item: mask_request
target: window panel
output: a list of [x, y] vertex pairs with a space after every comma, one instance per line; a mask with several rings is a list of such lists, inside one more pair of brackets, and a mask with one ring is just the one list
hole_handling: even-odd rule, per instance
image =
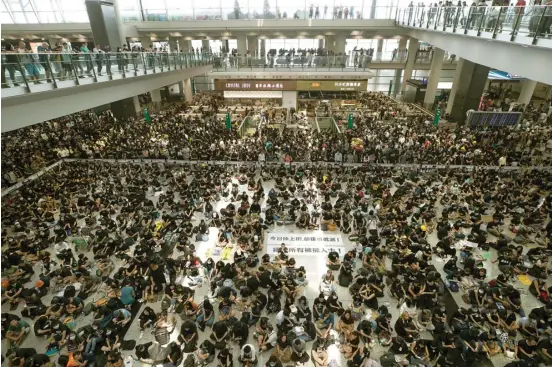
[[66, 22], [73, 23], [85, 23], [89, 22], [89, 20], [88, 15], [86, 11], [64, 11], [64, 17]]
[[23, 12], [12, 12], [12, 17], [13, 15], [14, 21], [15, 23], [24, 24], [28, 23], [25, 17]]
[[5, 24], [13, 24], [14, 22], [9, 13], [5, 12], [1, 12], [3, 13], [0, 13], [0, 23]]
[[81, 0], [57, 0], [60, 7], [63, 9], [64, 13], [68, 11], [75, 10], [77, 10], [86, 11], [86, 7], [84, 2]]
[[119, 6], [121, 10], [131, 10], [138, 9], [139, 7], [137, 4], [137, 0], [119, 0]]
[[51, 0], [34, 0], [35, 8], [38, 11], [52, 11], [54, 10]]
[[63, 22], [61, 18], [61, 16], [57, 16], [55, 12], [38, 12], [40, 23], [61, 23]]
[[25, 14], [27, 18], [27, 22], [32, 24], [39, 23], [38, 19], [35, 13], [33, 12], [25, 12]]
[[33, 11], [33, 6], [32, 8], [31, 0], [21, 0], [20, 2], [24, 11]]

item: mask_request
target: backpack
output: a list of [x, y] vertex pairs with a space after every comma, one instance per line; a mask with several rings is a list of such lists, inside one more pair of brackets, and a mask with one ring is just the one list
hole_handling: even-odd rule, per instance
[[449, 290], [452, 292], [459, 292], [459, 287], [458, 282], [454, 281], [450, 281], [448, 285]]
[[189, 354], [184, 361], [183, 366], [184, 367], [195, 367], [196, 362], [193, 354]]
[[393, 353], [391, 352], [386, 352], [388, 353], [384, 353], [380, 358], [380, 363], [382, 366], [383, 367], [391, 367], [395, 366], [395, 357]]
[[92, 302], [87, 304], [83, 307], [83, 312], [86, 316], [90, 314], [91, 312], [95, 311], [96, 307], [95, 303]]
[[126, 340], [121, 343], [121, 348], [124, 350], [134, 350], [134, 349], [136, 346], [136, 340]]
[[69, 285], [65, 288], [64, 293], [63, 298], [75, 297], [76, 293], [76, 290], [74, 286], [73, 285]]

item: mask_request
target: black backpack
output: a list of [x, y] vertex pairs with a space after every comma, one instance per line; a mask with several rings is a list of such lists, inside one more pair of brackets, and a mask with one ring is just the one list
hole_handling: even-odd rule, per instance
[[76, 290], [74, 286], [73, 285], [69, 285], [65, 288], [64, 293], [63, 298], [75, 297], [76, 293]]

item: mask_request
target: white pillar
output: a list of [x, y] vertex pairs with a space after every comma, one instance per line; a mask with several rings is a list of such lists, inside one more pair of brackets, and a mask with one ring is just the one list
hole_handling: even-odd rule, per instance
[[406, 88], [406, 84], [407, 80], [411, 79], [417, 53], [419, 45], [419, 41], [411, 37], [408, 44], [408, 52], [406, 65], [404, 71], [403, 79], [402, 84], [401, 91], [403, 94]]
[[187, 53], [191, 51], [191, 40], [188, 40], [182, 37], [178, 40], [179, 44], [180, 52]]
[[531, 101], [537, 82], [532, 80], [526, 79], [521, 81], [522, 85], [522, 87], [518, 100], [519, 103], [522, 103], [526, 105]]
[[398, 53], [397, 58], [402, 61], [405, 60], [405, 56], [407, 49], [407, 38], [403, 38], [399, 40], [398, 49]]
[[192, 90], [191, 85], [191, 80], [190, 78], [183, 80], [183, 89], [184, 97], [186, 102], [191, 103], [193, 98]]
[[395, 71], [395, 75], [393, 89], [392, 88], [393, 97], [395, 98], [399, 92], [401, 88], [401, 82], [402, 70], [400, 69], [396, 69]]
[[173, 37], [169, 37], [169, 46], [170, 52], [178, 52], [179, 44], [177, 47], [177, 39]]
[[319, 39], [318, 42], [318, 48], [323, 49], [324, 47], [324, 39]]
[[340, 54], [345, 54], [346, 41], [346, 37], [342, 35], [336, 35], [335, 38], [334, 53], [337, 54], [342, 53]]
[[141, 44], [141, 46], [145, 49], [149, 48], [152, 44], [151, 38], [149, 37], [140, 37], [139, 40]]
[[243, 36], [238, 36], [237, 41], [238, 54], [241, 55], [245, 55], [247, 51], [247, 40], [245, 35]]
[[158, 110], [161, 108], [162, 104], [161, 89], [157, 89], [150, 91], [150, 92], [152, 100], [153, 110], [157, 111]]
[[378, 38], [377, 43], [375, 58], [377, 60], [382, 60], [383, 46], [384, 39], [379, 39]]
[[444, 56], [444, 50], [437, 48], [434, 49], [433, 58], [431, 64], [430, 74], [428, 79], [424, 101], [424, 107], [430, 110], [433, 106], [437, 90], [437, 86], [440, 79], [441, 72]]
[[247, 36], [247, 49], [251, 54], [254, 57], [258, 56], [259, 52], [258, 43], [258, 37], [256, 36]]

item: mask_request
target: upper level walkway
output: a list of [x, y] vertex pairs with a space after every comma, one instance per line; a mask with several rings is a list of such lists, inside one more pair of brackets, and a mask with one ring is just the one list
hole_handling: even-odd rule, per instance
[[397, 25], [406, 30], [406, 34], [470, 61], [547, 84], [552, 84], [552, 17], [552, 6], [500, 7], [476, 6], [466, 6], [464, 7], [411, 7], [397, 11]]
[[195, 76], [204, 74], [212, 69], [212, 54], [162, 53], [120, 53], [98, 54], [2, 54], [7, 60], [2, 63], [2, 120], [1, 131], [5, 132], [91, 108], [151, 91]]

